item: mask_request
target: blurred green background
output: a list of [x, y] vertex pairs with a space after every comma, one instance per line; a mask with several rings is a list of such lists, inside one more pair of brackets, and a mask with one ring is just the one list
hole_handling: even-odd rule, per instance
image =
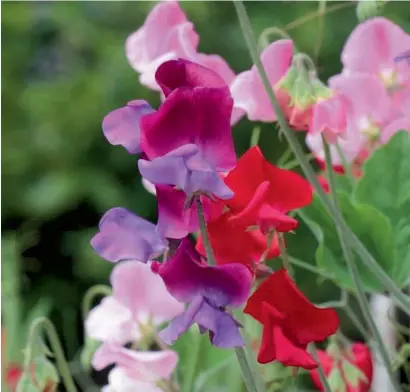
[[[156, 199], [142, 187], [136, 167], [136, 159], [120, 147], [112, 147], [102, 135], [101, 122], [107, 113], [133, 99], [147, 99], [155, 108], [159, 103], [159, 95], [139, 85], [137, 75], [128, 64], [124, 52], [124, 43], [127, 36], [141, 26], [154, 2], [2, 2], [2, 237], [3, 325], [6, 329], [10, 358], [19, 361], [24, 343], [27, 319], [47, 311], [60, 332], [69, 358], [73, 358], [83, 341], [80, 305], [85, 290], [96, 283], [106, 282], [112, 266], [94, 254], [88, 243], [102, 214], [112, 206], [124, 206], [151, 220], [156, 220]], [[181, 2], [200, 37], [200, 52], [221, 54], [237, 73], [250, 67], [251, 62], [240, 31], [232, 2]], [[358, 22], [353, 4], [324, 17], [323, 24], [323, 39], [317, 63], [322, 80], [341, 71], [340, 54], [344, 41]], [[290, 23], [318, 9], [318, 2], [272, 2], [247, 2], [252, 22], [257, 35], [270, 26], [286, 27]], [[314, 19], [288, 32], [300, 50], [314, 56], [320, 38], [321, 21]], [[287, 147], [272, 125], [264, 124], [260, 144], [267, 158], [275, 163]], [[296, 235], [288, 239], [291, 253], [312, 263], [316, 243], [305, 227], [301, 226]], [[298, 271], [298, 281], [314, 301], [324, 301], [337, 297], [337, 291], [328, 283], [318, 292], [315, 288], [318, 283], [314, 275]], [[388, 2], [383, 13], [410, 33], [410, 8], [406, 2]], [[233, 129], [238, 156], [247, 149], [254, 124], [244, 119]], [[341, 2], [329, 2], [327, 6], [332, 7]]]

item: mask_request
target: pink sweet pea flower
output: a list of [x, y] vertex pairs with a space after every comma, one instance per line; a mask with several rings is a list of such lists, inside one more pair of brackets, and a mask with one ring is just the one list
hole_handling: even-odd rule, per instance
[[343, 73], [347, 74], [362, 73], [370, 74], [379, 77], [383, 82], [386, 87], [397, 87], [409, 80], [410, 74], [410, 69], [403, 66], [394, 60], [410, 49], [410, 36], [404, 32], [401, 28], [385, 18], [381, 17], [377, 17], [368, 20], [360, 24], [353, 30], [345, 44], [341, 57], [344, 68]]
[[169, 60], [177, 58], [189, 59], [213, 70], [221, 76], [227, 84], [231, 83], [235, 75], [228, 65], [220, 56], [203, 54], [197, 52], [197, 48], [199, 41], [199, 35], [195, 32], [193, 24], [187, 18], [177, 1], [168, 1], [158, 3], [152, 10], [142, 27], [128, 37], [126, 44], [126, 55], [130, 64], [136, 71], [140, 73], [140, 82], [145, 85], [155, 90], [160, 90], [157, 82], [155, 79], [155, 72], [161, 64]]
[[[234, 108], [243, 110], [251, 121], [258, 121], [271, 122], [276, 121], [276, 116], [264, 87], [258, 71], [255, 65], [249, 70], [238, 74], [231, 86], [231, 91], [234, 102]], [[293, 44], [291, 40], [278, 40], [266, 47], [261, 55], [261, 61], [269, 79], [270, 84], [274, 87], [287, 72], [291, 64], [293, 49]], [[276, 95], [282, 107], [286, 107], [289, 101], [289, 95], [280, 93]]]
[[118, 345], [105, 343], [95, 353], [92, 363], [93, 367], [97, 370], [101, 370], [112, 364], [116, 364], [116, 367], [110, 372], [109, 379], [109, 385], [105, 387], [104, 391], [125, 392], [137, 391], [158, 392], [163, 390], [154, 385], [159, 381], [163, 379], [169, 379], [175, 368], [178, 360], [178, 356], [176, 352], [169, 350], [150, 352], [140, 352], [131, 350]]
[[135, 261], [124, 261], [115, 266], [110, 278], [113, 289], [113, 294], [103, 299], [100, 304], [91, 310], [85, 323], [87, 335], [94, 339], [106, 342], [115, 342], [119, 344], [124, 344], [128, 342], [134, 342], [140, 339], [142, 335], [141, 326], [157, 326], [183, 312], [185, 307], [170, 295], [161, 278], [152, 272], [150, 264], [145, 264]]

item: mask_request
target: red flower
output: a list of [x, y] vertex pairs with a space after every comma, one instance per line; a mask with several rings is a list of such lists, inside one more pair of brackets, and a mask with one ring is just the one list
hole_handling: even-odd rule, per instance
[[281, 232], [285, 232], [293, 230], [297, 227], [298, 223], [295, 219], [286, 215], [287, 212], [300, 208], [309, 204], [312, 199], [312, 192], [310, 184], [296, 173], [276, 167], [265, 160], [259, 148], [255, 146], [246, 152], [238, 161], [235, 168], [231, 171], [225, 179], [225, 183], [235, 194], [232, 199], [226, 201], [233, 214], [231, 220], [246, 226], [258, 224], [264, 233], [272, 229]]
[[[345, 392], [366, 392], [370, 391], [373, 372], [373, 366], [371, 353], [369, 349], [365, 344], [359, 343], [353, 343], [349, 350], [340, 351], [334, 353], [318, 350], [319, 360], [330, 384], [334, 384], [339, 383], [339, 388], [345, 386]], [[324, 390], [317, 370], [312, 370], [310, 373], [314, 384], [320, 391]]]
[[[229, 212], [225, 212], [216, 219], [207, 223], [207, 229], [210, 240], [215, 256], [217, 264], [221, 265], [234, 262], [243, 264], [249, 267], [253, 273], [263, 254], [267, 249], [267, 241], [266, 236], [259, 229], [251, 230], [247, 230], [247, 226], [241, 225], [232, 220], [232, 214]], [[266, 258], [277, 257], [280, 252], [276, 236], [275, 235]], [[196, 248], [199, 253], [204, 256], [206, 255], [201, 236], [198, 236]]]
[[307, 345], [312, 342], [318, 342], [335, 333], [339, 324], [337, 313], [332, 309], [320, 309], [313, 305], [299, 290], [285, 269], [280, 269], [272, 274], [262, 283], [248, 300], [244, 312], [250, 315], [258, 321], [263, 324], [263, 334], [258, 359], [258, 363], [266, 363], [276, 360], [288, 366], [302, 367], [306, 369], [312, 369], [318, 366], [307, 351]]

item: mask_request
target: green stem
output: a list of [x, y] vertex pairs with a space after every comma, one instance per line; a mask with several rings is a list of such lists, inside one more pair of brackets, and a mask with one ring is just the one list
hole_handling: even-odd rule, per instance
[[250, 143], [250, 147], [252, 147], [256, 145], [258, 145], [261, 133], [261, 127], [257, 126], [255, 128], [254, 126], [252, 133]]
[[112, 295], [112, 289], [110, 286], [99, 284], [100, 285], [95, 285], [88, 289], [85, 294], [83, 298], [82, 305], [82, 311], [83, 321], [87, 318], [88, 314], [92, 307], [94, 301], [97, 296], [108, 296]]
[[299, 259], [292, 256], [289, 256], [289, 261], [293, 264], [299, 267], [307, 270], [326, 279], [332, 280], [333, 282], [334, 278], [334, 277], [326, 272], [312, 265], [311, 264]]
[[368, 333], [368, 332], [354, 312], [350, 305], [346, 305], [344, 308], [345, 313], [359, 331], [362, 335], [364, 339], [368, 342], [372, 339], [371, 338]]
[[249, 51], [261, 77], [264, 86], [276, 115], [279, 125], [301, 167], [307, 179], [313, 186], [318, 196], [334, 221], [348, 241], [355, 249], [365, 264], [375, 275], [378, 279], [394, 296], [398, 304], [406, 313], [410, 315], [410, 299], [406, 296], [389, 276], [383, 270], [355, 234], [351, 232], [337, 208], [333, 204], [322, 188], [315, 174], [304, 155], [304, 153], [292, 129], [289, 127], [271, 86], [268, 78], [260, 59], [256, 42], [247, 12], [242, 1], [236, 0], [234, 3], [243, 33], [248, 46]]
[[195, 199], [197, 209], [198, 219], [203, 243], [206, 253], [209, 266], [210, 265], [216, 265], [216, 261], [210, 241], [206, 225], [205, 217], [202, 203], [199, 196]]
[[[258, 388], [258, 384], [256, 384], [256, 375], [251, 369], [247, 360], [245, 351], [243, 347], [235, 347], [235, 352], [242, 371], [243, 376], [248, 392], [264, 392], [262, 388]], [[203, 208], [201, 201], [198, 196], [195, 201], [198, 213], [198, 217], [201, 235], [204, 246], [209, 264], [215, 265], [215, 259], [207, 230], [206, 225]]]
[[195, 389], [193, 387], [195, 379], [198, 361], [199, 359], [202, 337], [202, 336], [199, 332], [195, 330], [195, 335], [194, 342], [190, 343], [191, 350], [189, 355], [191, 360], [189, 362], [189, 366], [185, 369], [182, 383], [181, 388], [181, 392], [191, 392]]
[[[342, 231], [338, 229], [338, 234], [343, 253], [349, 272], [352, 278], [359, 305], [364, 317], [377, 344], [391, 381], [393, 387], [395, 391], [400, 392], [400, 387], [397, 383], [397, 379], [392, 369], [390, 358], [379, 331], [374, 321], [362, 282], [352, 253], [346, 242]], [[332, 167], [330, 149], [328, 143], [322, 135], [322, 140], [324, 147], [326, 168], [328, 176], [329, 184], [335, 207], [338, 208], [338, 198], [336, 184], [335, 174]]]
[[37, 329], [42, 328], [47, 336], [61, 376], [63, 381], [64, 386], [67, 392], [77, 392], [76, 387], [71, 375], [69, 367], [67, 362], [55, 328], [48, 318], [44, 317], [41, 317], [34, 321], [30, 328], [26, 354], [24, 364], [25, 372], [30, 371], [30, 365], [32, 361], [32, 345], [36, 337]]
[[278, 244], [280, 252], [280, 256], [283, 262], [283, 266], [288, 272], [291, 277], [294, 278], [294, 272], [290, 261], [287, 252], [283, 233], [277, 233], [278, 235]]
[[253, 373], [249, 365], [248, 361], [246, 357], [246, 353], [243, 347], [235, 347], [235, 351], [238, 361], [239, 364], [241, 368], [245, 384], [248, 392], [262, 392], [262, 389], [259, 389], [256, 383], [254, 378]]
[[318, 22], [318, 38], [315, 45], [314, 52], [314, 57], [317, 64], [318, 61], [321, 47], [323, 42], [324, 32], [324, 19], [326, 11], [326, 0], [319, 0], [318, 11], [320, 15], [320, 18]]
[[324, 392], [332, 392], [332, 390], [329, 384], [326, 376], [318, 357], [316, 346], [312, 343], [310, 346], [310, 351], [312, 356], [318, 365], [318, 370], [321, 382]]
[[336, 150], [341, 162], [345, 172], [345, 174], [347, 178], [352, 189], [355, 185], [355, 179], [353, 176], [350, 165], [349, 164], [346, 159], [344, 154], [338, 142], [336, 142], [335, 145]]

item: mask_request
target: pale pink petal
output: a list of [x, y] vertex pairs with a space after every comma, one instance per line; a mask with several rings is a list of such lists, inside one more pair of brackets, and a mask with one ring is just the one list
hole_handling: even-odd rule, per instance
[[163, 390], [152, 383], [142, 382], [129, 377], [123, 369], [119, 367], [115, 367], [114, 369], [109, 372], [108, 379], [109, 383], [107, 386], [103, 387], [102, 392], [163, 392]]
[[[264, 88], [256, 66], [254, 66], [248, 71], [242, 72], [236, 77], [231, 86], [231, 91], [234, 101], [234, 108], [238, 108], [244, 110], [251, 121], [264, 121], [268, 122], [276, 120], [276, 116], [273, 110], [268, 96]], [[272, 87], [285, 75], [290, 66], [293, 50], [293, 44], [291, 40], [279, 40], [266, 47], [261, 55], [261, 60], [266, 72]]]
[[391, 110], [391, 100], [387, 91], [380, 80], [376, 76], [361, 74], [347, 75], [337, 75], [329, 79], [329, 86], [343, 95], [350, 104], [349, 115], [359, 121], [363, 118], [367, 118], [379, 124], [381, 124], [388, 120]]
[[385, 18], [379, 17], [370, 19], [360, 24], [353, 30], [345, 44], [341, 57], [343, 65], [348, 72], [361, 72], [373, 74], [381, 74], [395, 69], [394, 59], [402, 53], [409, 49], [410, 45], [410, 36], [404, 32], [401, 28]]
[[110, 365], [115, 364], [120, 368], [124, 369], [126, 374], [133, 379], [146, 382], [155, 382], [161, 379], [169, 379], [173, 372], [178, 361], [178, 356], [176, 352], [170, 350], [146, 352], [130, 350], [119, 345], [104, 343], [95, 353], [92, 362], [92, 366], [97, 370], [101, 370]]
[[215, 72], [224, 79], [225, 83], [229, 86], [232, 83], [236, 76], [234, 72], [227, 63], [221, 56], [213, 54], [206, 54], [198, 53], [194, 60], [200, 64], [210, 69]]
[[150, 193], [154, 195], [156, 195], [156, 192], [155, 185], [153, 184], [149, 181], [144, 178], [142, 178], [142, 184], [145, 189]]
[[142, 27], [128, 37], [125, 47], [126, 49], [126, 55], [130, 64], [137, 72], [141, 73], [140, 82], [154, 89], [159, 90], [157, 83], [155, 81], [155, 72], [159, 65], [168, 60], [179, 57], [190, 57], [194, 55], [199, 41], [199, 37], [195, 31], [192, 23], [188, 21], [182, 9], [177, 1], [159, 2], [152, 10]]
[[396, 120], [387, 125], [383, 130], [381, 134], [381, 138], [380, 140], [382, 144], [388, 143], [388, 142], [393, 135], [399, 131], [404, 130], [409, 132], [410, 134], [410, 118], [408, 115], [407, 117], [403, 117]]
[[125, 343], [137, 340], [140, 336], [138, 329], [135, 323], [132, 319], [132, 314], [130, 310], [113, 297], [110, 296], [103, 299], [100, 304], [93, 308], [89, 313], [85, 322], [86, 334], [91, 338], [105, 342], [112, 342]]
[[152, 272], [150, 265], [134, 261], [125, 261], [115, 266], [111, 276], [111, 281], [113, 288], [113, 296], [121, 303], [131, 311], [136, 322], [146, 323], [150, 318], [156, 325], [173, 318], [184, 310], [184, 305], [175, 300], [167, 290], [161, 278]]

